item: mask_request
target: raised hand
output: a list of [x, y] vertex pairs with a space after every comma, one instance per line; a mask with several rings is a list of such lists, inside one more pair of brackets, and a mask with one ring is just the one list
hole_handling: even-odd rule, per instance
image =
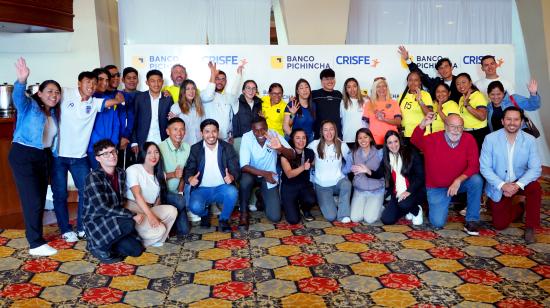
[[228, 168], [225, 168], [225, 175], [224, 180], [226, 184], [230, 184], [234, 181], [234, 177], [229, 173]]
[[464, 100], [463, 104], [465, 108], [466, 107], [469, 106], [469, 102], [470, 96], [472, 93], [471, 89], [465, 94], [464, 95]]
[[398, 52], [401, 56], [402, 59], [406, 61], [408, 58], [409, 60], [409, 54], [405, 47], [402, 45], [398, 47]]
[[208, 64], [209, 70], [210, 68], [211, 74], [213, 74], [215, 77], [218, 73], [218, 69], [217, 71], [216, 63], [214, 63], [211, 61], [209, 61]]
[[16, 70], [17, 79], [19, 83], [26, 83], [28, 77], [30, 73], [30, 69], [27, 67], [25, 59], [22, 57], [20, 57], [15, 64]]
[[189, 177], [189, 183], [191, 186], [195, 186], [198, 185], [199, 181], [199, 179], [200, 171], [198, 171], [196, 175]]
[[435, 119], [435, 113], [433, 112], [428, 112], [422, 121], [421, 120], [420, 127], [423, 129], [427, 126], [431, 124]]
[[416, 101], [419, 102], [423, 101], [422, 100], [421, 89], [419, 88], [415, 90]]
[[295, 97], [291, 97], [291, 102], [292, 100], [291, 107], [289, 107], [289, 110], [292, 115], [295, 115], [300, 108], [301, 106], [299, 102], [297, 101]]
[[528, 85], [527, 86], [528, 90], [530, 94], [531, 95], [535, 95], [537, 94], [538, 86], [537, 81], [535, 79], [531, 79]]
[[277, 134], [270, 134], [267, 132], [266, 131], [265, 138], [269, 141], [268, 146], [270, 148], [276, 150], [277, 150], [283, 147], [282, 146]]
[[245, 66], [248, 62], [246, 59], [242, 59], [242, 61], [241, 59], [237, 68], [237, 73], [240, 75], [242, 75], [242, 72]]

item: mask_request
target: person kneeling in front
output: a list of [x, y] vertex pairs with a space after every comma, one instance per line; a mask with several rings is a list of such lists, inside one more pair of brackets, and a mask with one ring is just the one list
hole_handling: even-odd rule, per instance
[[524, 208], [512, 202], [514, 195], [525, 195], [525, 241], [530, 244], [535, 242], [535, 228], [540, 226], [540, 212], [542, 193], [541, 187], [537, 180], [541, 174], [541, 161], [534, 137], [521, 130], [524, 117], [523, 110], [513, 106], [505, 109], [502, 120], [503, 128], [487, 135], [482, 147], [480, 162], [481, 173], [487, 180], [485, 191], [488, 196], [493, 218], [493, 225], [498, 231], [507, 228], [512, 221], [523, 216]]
[[463, 230], [470, 235], [479, 235], [478, 227], [480, 204], [483, 184], [483, 180], [479, 174], [479, 158], [477, 145], [473, 136], [468, 133], [464, 133], [464, 121], [458, 114], [449, 114], [445, 121], [445, 130], [424, 136], [425, 128], [433, 122], [435, 118], [433, 112], [429, 112], [413, 132], [411, 142], [425, 154], [425, 175], [429, 208], [429, 221], [436, 228], [442, 228], [446, 223], [451, 197], [463, 192], [467, 192], [466, 222]]
[[203, 221], [208, 219], [208, 210], [207, 206], [212, 203], [219, 203], [223, 204], [222, 212], [219, 217], [219, 227], [222, 232], [227, 232], [231, 231], [229, 220], [238, 197], [238, 189], [233, 185], [240, 176], [240, 170], [237, 155], [232, 145], [218, 138], [219, 134], [219, 125], [217, 121], [212, 119], [206, 119], [199, 124], [203, 140], [198, 142], [191, 147], [190, 154], [185, 169], [185, 178], [187, 182], [191, 187], [189, 206], [191, 211], [196, 215], [200, 216]]
[[124, 257], [129, 256], [137, 257], [142, 254], [144, 249], [135, 230], [135, 223], [140, 223], [143, 219], [143, 214], [135, 214], [124, 208], [124, 192], [126, 188], [126, 175], [124, 170], [116, 167], [117, 163], [117, 151], [113, 142], [107, 139], [97, 141], [93, 148], [96, 159], [100, 166], [86, 176], [83, 205], [83, 223], [87, 236], [87, 249], [103, 263], [112, 263], [122, 261]]

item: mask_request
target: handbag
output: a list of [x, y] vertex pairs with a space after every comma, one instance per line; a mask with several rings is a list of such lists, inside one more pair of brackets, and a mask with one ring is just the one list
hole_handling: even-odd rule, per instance
[[[526, 127], [522, 130], [536, 138], [540, 137], [540, 133], [538, 129], [532, 121], [524, 114], [524, 120]], [[517, 108], [521, 109], [518, 105], [513, 96], [509, 94], [509, 97], [511, 101], [514, 105]]]

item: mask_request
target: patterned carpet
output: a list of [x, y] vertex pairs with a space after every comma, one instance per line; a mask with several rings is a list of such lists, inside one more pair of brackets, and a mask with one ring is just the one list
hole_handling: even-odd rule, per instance
[[84, 242], [67, 243], [60, 239], [57, 229], [53, 225], [45, 228], [52, 245], [61, 252], [49, 258], [29, 258], [24, 232], [20, 230], [2, 230], [0, 236], [0, 307], [69, 307], [92, 306], [110, 307], [149, 306], [184, 307], [362, 307], [379, 306], [406, 307], [410, 306], [425, 307], [457, 306], [466, 307], [550, 307], [550, 181], [543, 180], [544, 195], [542, 219], [543, 228], [537, 231], [537, 243], [526, 246], [523, 237], [523, 223], [516, 223], [504, 232], [496, 232], [488, 227], [490, 217], [484, 214], [485, 228], [479, 236], [469, 236], [462, 231], [462, 217], [454, 213], [445, 229], [434, 232], [426, 226], [412, 227], [404, 221], [392, 226], [331, 223], [325, 221], [316, 213], [317, 220], [300, 225], [269, 224], [259, 212], [254, 215], [255, 222], [247, 233], [219, 233], [213, 228], [209, 230], [194, 228], [191, 235], [185, 238], [171, 238], [162, 248], [150, 248], [142, 256], [111, 265], [100, 265], [96, 259], [86, 252]]

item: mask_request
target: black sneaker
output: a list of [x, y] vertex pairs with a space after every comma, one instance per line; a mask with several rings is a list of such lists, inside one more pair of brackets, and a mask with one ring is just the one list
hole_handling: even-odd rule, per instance
[[305, 221], [310, 222], [310, 221], [314, 221], [316, 219], [313, 216], [310, 211], [304, 211], [303, 213], [303, 217]]
[[476, 222], [466, 222], [464, 226], [464, 230], [467, 234], [472, 235], [479, 235], [479, 230], [478, 226]]
[[219, 220], [219, 225], [220, 231], [225, 233], [227, 232], [231, 232], [231, 228], [227, 220]]
[[211, 227], [211, 225], [209, 215], [206, 215], [201, 217], [200, 226], [201, 228], [205, 228], [206, 229]]
[[96, 250], [92, 250], [92, 255], [98, 259], [101, 263], [107, 264], [111, 264], [123, 261], [124, 257], [116, 255], [106, 251]]

